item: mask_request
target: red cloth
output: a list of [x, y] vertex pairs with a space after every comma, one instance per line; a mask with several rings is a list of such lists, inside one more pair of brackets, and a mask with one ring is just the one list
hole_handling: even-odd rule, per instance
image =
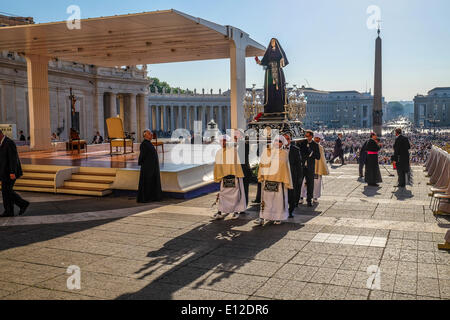
[[264, 113], [259, 113], [254, 119], [255, 121], [259, 121], [259, 120], [263, 114]]
[[378, 155], [378, 152], [368, 151], [367, 150], [367, 154], [370, 155]]

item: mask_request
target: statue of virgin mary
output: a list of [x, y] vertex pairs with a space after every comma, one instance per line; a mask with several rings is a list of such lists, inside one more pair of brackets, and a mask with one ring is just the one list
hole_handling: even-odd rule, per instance
[[277, 39], [272, 38], [263, 58], [261, 62], [257, 57], [255, 58], [257, 63], [265, 67], [265, 81], [264, 90], [265, 94], [264, 113], [280, 113], [285, 111], [284, 105], [286, 104], [285, 89], [285, 77], [282, 68], [289, 64], [288, 60], [282, 48]]

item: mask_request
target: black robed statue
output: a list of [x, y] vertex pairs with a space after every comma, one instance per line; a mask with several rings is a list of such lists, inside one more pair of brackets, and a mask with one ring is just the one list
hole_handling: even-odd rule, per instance
[[141, 144], [138, 164], [141, 166], [139, 184], [137, 199], [137, 203], [144, 203], [161, 200], [162, 196], [162, 191], [161, 187], [160, 174], [159, 161], [157, 152], [151, 141], [152, 137], [152, 134], [150, 130], [144, 130], [144, 140]]
[[264, 113], [279, 113], [285, 111], [284, 105], [286, 104], [285, 89], [285, 77], [282, 68], [289, 64], [288, 60], [284, 52], [277, 39], [272, 38], [263, 58], [261, 61], [256, 57], [255, 59], [257, 63], [265, 67], [265, 83], [264, 88], [265, 94]]

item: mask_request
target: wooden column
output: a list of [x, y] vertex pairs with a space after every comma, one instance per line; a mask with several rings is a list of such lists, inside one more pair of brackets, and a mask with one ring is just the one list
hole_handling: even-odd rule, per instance
[[33, 150], [44, 150], [51, 149], [50, 109], [49, 102], [48, 75], [48, 58], [35, 55], [26, 55], [27, 64], [28, 84], [29, 107], [30, 129], [30, 148]]
[[246, 129], [246, 123], [244, 115], [243, 103], [246, 87], [246, 67], [245, 63], [246, 53], [246, 47], [247, 45], [245, 37], [240, 38], [236, 37], [231, 41], [230, 48], [230, 68], [231, 92], [230, 96], [231, 104], [231, 128], [236, 129], [240, 128], [242, 129]]

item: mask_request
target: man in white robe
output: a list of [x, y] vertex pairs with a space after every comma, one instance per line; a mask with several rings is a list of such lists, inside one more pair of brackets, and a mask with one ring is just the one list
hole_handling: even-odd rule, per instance
[[239, 162], [236, 149], [232, 143], [230, 145], [230, 136], [222, 136], [221, 139], [222, 147], [216, 154], [214, 169], [214, 178], [215, 182], [220, 183], [220, 191], [218, 195], [218, 212], [214, 214], [213, 219], [222, 219], [228, 214], [233, 213], [233, 219], [239, 218], [239, 214], [247, 209], [244, 185], [243, 180], [244, 176], [241, 165]]
[[289, 153], [282, 147], [287, 145], [286, 139], [282, 136], [278, 136], [274, 141], [270, 149], [266, 148], [263, 152], [261, 159], [258, 175], [258, 180], [261, 184], [261, 200], [260, 217], [254, 223], [260, 225], [270, 222], [277, 224], [288, 219], [289, 212], [288, 195], [288, 189], [292, 189], [292, 180], [289, 162]]

